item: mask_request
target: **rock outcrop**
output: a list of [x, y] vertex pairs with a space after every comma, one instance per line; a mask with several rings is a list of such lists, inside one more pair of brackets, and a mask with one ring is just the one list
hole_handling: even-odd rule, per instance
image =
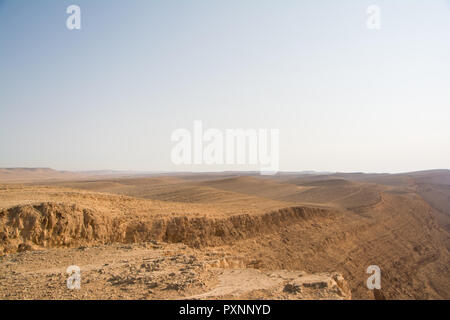
[[192, 217], [180, 216], [162, 218], [122, 216], [111, 217], [104, 213], [73, 205], [53, 203], [43, 203], [35, 205], [21, 205], [0, 211], [0, 249], [3, 254], [30, 249], [35, 246], [45, 248], [118, 243], [136, 243], [153, 240], [158, 240], [173, 243], [183, 243], [193, 247], [213, 246], [227, 244], [234, 241], [274, 232], [287, 225], [300, 222], [308, 219], [328, 216], [332, 213], [324, 209], [303, 207], [292, 207], [258, 215], [241, 214], [223, 218]]

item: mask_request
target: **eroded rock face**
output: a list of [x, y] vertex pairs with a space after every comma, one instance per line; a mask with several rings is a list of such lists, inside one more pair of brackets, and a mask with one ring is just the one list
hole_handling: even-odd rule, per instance
[[36, 247], [55, 247], [75, 245], [82, 243], [105, 243], [112, 240], [111, 237], [114, 233], [114, 225], [105, 220], [102, 216], [96, 216], [93, 211], [73, 205], [49, 203], [44, 203], [36, 205], [26, 205], [14, 207], [0, 212], [0, 243], [3, 253], [12, 253], [18, 251], [30, 250]]
[[274, 232], [287, 225], [300, 222], [306, 219], [331, 215], [329, 211], [323, 209], [303, 207], [292, 207], [257, 215], [242, 214], [218, 219], [203, 217], [191, 217], [181, 216], [161, 218], [126, 216], [111, 216], [105, 213], [74, 205], [47, 202], [35, 205], [21, 205], [0, 211], [0, 254], [14, 253], [29, 248], [39, 247], [43, 248], [84, 246], [117, 243], [136, 243], [154, 240], [158, 240], [173, 243], [183, 243], [192, 247], [217, 246], [230, 243], [239, 240]]
[[332, 279], [335, 281], [340, 293], [339, 294], [345, 297], [351, 298], [351, 291], [350, 287], [348, 283], [341, 274], [337, 273], [333, 273], [335, 274], [332, 274]]

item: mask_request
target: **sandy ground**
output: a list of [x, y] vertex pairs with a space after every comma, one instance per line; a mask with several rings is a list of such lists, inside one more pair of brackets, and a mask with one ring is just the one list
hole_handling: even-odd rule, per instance
[[[309, 274], [299, 271], [295, 272], [282, 270], [264, 271], [246, 267], [242, 258], [228, 255], [219, 249], [209, 251], [192, 249], [186, 246], [153, 242], [129, 245], [120, 245], [98, 246], [90, 248], [83, 247], [71, 249], [53, 249], [23, 252], [2, 257], [0, 261], [0, 299], [351, 299], [351, 294], [347, 284], [340, 274]], [[80, 288], [71, 290], [67, 286], [67, 280], [71, 275], [66, 272], [68, 267], [75, 265], [80, 268]]]
[[[335, 272], [342, 274], [348, 284], [354, 299], [372, 299], [373, 295], [365, 286], [368, 265], [379, 265], [382, 271], [382, 290], [387, 299], [450, 299], [450, 239], [448, 231], [450, 212], [450, 175], [448, 171], [434, 171], [397, 175], [369, 174], [299, 175], [286, 174], [270, 177], [234, 174], [195, 174], [142, 177], [111, 177], [71, 180], [64, 173], [64, 179], [52, 178], [52, 173], [44, 170], [36, 173], [48, 175], [44, 181], [24, 182], [24, 172], [20, 171], [20, 183], [6, 183], [0, 179], [0, 217], [1, 281], [4, 298], [117, 298], [158, 299], [238, 297], [245, 298], [336, 298], [321, 291], [315, 294], [301, 284], [291, 286], [297, 295], [283, 291], [287, 281], [302, 282], [288, 273], [332, 276]], [[80, 292], [67, 292], [64, 283], [66, 266], [79, 263], [85, 284]], [[192, 254], [203, 268], [192, 262], [184, 267], [169, 259], [158, 263], [171, 272], [159, 274], [146, 264], [145, 259], [162, 259], [173, 251], [188, 262]], [[239, 283], [247, 283], [242, 290]]]

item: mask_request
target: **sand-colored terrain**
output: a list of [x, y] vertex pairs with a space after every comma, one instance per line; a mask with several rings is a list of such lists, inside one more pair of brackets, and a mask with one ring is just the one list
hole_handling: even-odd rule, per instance
[[[86, 176], [69, 178], [71, 173], [46, 172], [45, 180], [34, 175], [28, 180], [21, 168], [16, 179], [11, 169], [7, 179], [0, 173], [0, 287], [0, 298], [153, 299], [203, 298], [298, 299], [373, 299], [373, 293], [365, 286], [368, 265], [378, 265], [382, 272], [382, 293], [388, 299], [450, 299], [449, 241], [450, 197], [450, 172], [446, 170], [399, 174], [280, 174], [272, 177], [237, 173], [122, 176]], [[70, 291], [65, 286], [65, 268], [70, 265], [80, 265], [85, 283], [80, 291]], [[156, 263], [160, 272], [151, 267]]]
[[[243, 259], [230, 255], [219, 248], [212, 250], [197, 250], [184, 245], [153, 242], [125, 245], [113, 245], [59, 249], [38, 250], [19, 254], [7, 255], [0, 265], [0, 299], [268, 299], [331, 299], [342, 300], [351, 298], [351, 293], [347, 284], [342, 275], [335, 273], [310, 274], [303, 272], [282, 270], [264, 271], [246, 267]], [[76, 265], [80, 267], [80, 290], [67, 290], [67, 266]]]

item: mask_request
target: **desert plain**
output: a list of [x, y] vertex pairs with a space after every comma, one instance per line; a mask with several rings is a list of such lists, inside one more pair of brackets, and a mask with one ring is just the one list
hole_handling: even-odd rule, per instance
[[[283, 172], [272, 176], [262, 176], [254, 172], [161, 173], [66, 172], [43, 168], [0, 169], [0, 299], [374, 299], [374, 292], [367, 288], [367, 266], [378, 265], [381, 271], [381, 288], [376, 294], [386, 299], [450, 299], [450, 170], [434, 170], [396, 174]], [[81, 269], [81, 285], [79, 290], [67, 289], [67, 267], [74, 265]]]

